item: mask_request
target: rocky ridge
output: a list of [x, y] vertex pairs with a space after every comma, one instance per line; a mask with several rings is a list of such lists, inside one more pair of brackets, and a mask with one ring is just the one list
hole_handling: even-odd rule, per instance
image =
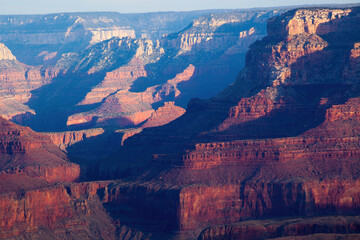
[[38, 88], [50, 82], [51, 78], [58, 74], [53, 70], [48, 70], [44, 71], [39, 67], [33, 67], [20, 63], [12, 53], [2, 42], [0, 45], [0, 78], [3, 83], [0, 92], [1, 115], [7, 119], [12, 119], [18, 122], [22, 121], [21, 115], [25, 115], [34, 114], [34, 111], [24, 104], [31, 98], [31, 90]]
[[[230, 83], [241, 68], [242, 58], [251, 43], [265, 35], [265, 23], [268, 18], [285, 10], [264, 10], [240, 11], [232, 12], [215, 11], [212, 15], [198, 18], [187, 28], [177, 33], [166, 35], [160, 40], [153, 38], [153, 40], [143, 38], [135, 39], [134, 35], [105, 33], [111, 26], [125, 27], [129, 24], [139, 21], [143, 22], [141, 18], [111, 14], [105, 17], [101, 14], [55, 14], [43, 16], [17, 16], [0, 19], [4, 23], [2, 27], [4, 34], [9, 36], [4, 40], [20, 61], [28, 62], [25, 57], [32, 56], [31, 64], [43, 64], [38, 67], [32, 67], [18, 62], [5, 66], [4, 74], [8, 78], [14, 78], [13, 85], [5, 87], [3, 91], [21, 91], [14, 84], [23, 84], [24, 91], [15, 95], [13, 93], [4, 97], [3, 103], [11, 107], [2, 115], [18, 123], [29, 126], [38, 131], [55, 131], [78, 130], [93, 127], [113, 126], [124, 127], [136, 127], [148, 119], [164, 102], [175, 101], [175, 105], [184, 108], [191, 97], [210, 97]], [[14, 29], [20, 34], [35, 34], [37, 39], [50, 40], [47, 44], [40, 42], [28, 42], [23, 46], [15, 41], [17, 36], [9, 37]], [[31, 31], [36, 27], [43, 30], [44, 34], [53, 34], [54, 42], [51, 37], [42, 37]], [[188, 15], [192, 20], [205, 13], [195, 12]], [[26, 84], [21, 81], [32, 79], [33, 84]], [[93, 33], [94, 28], [105, 32], [101, 33]], [[65, 34], [65, 37], [56, 37], [56, 34]], [[167, 18], [172, 14], [160, 14]], [[151, 19], [156, 15], [145, 15]], [[168, 21], [179, 21], [174, 19], [170, 17]], [[74, 35], [80, 42], [74, 42]], [[223, 81], [218, 81], [221, 74]], [[93, 17], [100, 15], [99, 20]], [[46, 94], [53, 91], [57, 94]], [[55, 33], [48, 33], [49, 29]], [[18, 51], [20, 47], [23, 51]]]
[[[217, 96], [209, 100], [191, 100], [185, 114], [170, 124], [153, 130], [147, 129], [125, 142], [124, 148], [116, 156], [118, 167], [114, 169], [113, 161], [109, 158], [113, 171], [102, 165], [97, 177], [103, 178], [102, 171], [108, 175], [126, 177], [128, 172], [139, 172], [138, 181], [152, 184], [158, 193], [165, 191], [171, 186], [178, 191], [175, 195], [179, 202], [176, 212], [168, 212], [166, 219], [173, 217], [177, 225], [171, 227], [172, 231], [192, 232], [196, 235], [203, 227], [235, 223], [251, 218], [301, 217], [328, 214], [349, 216], [358, 212], [359, 147], [358, 142], [359, 126], [357, 114], [358, 102], [358, 81], [357, 48], [360, 37], [360, 32], [354, 28], [360, 21], [359, 9], [331, 9], [314, 8], [290, 11], [269, 21], [268, 29], [269, 35], [251, 46], [246, 59], [246, 65], [236, 82]], [[238, 228], [230, 228], [228, 232], [223, 232], [224, 227], [220, 226], [204, 232], [200, 238], [209, 239], [215, 235], [221, 238], [241, 232]], [[318, 233], [345, 234], [331, 227], [327, 230], [314, 228], [303, 234], [300, 226], [294, 226], [294, 230], [305, 235]], [[147, 193], [148, 200], [143, 206], [151, 205], [141, 212], [152, 212], [153, 204], [151, 200], [154, 193]], [[277, 28], [276, 22], [282, 22], [282, 27], [291, 30], [289, 35], [274, 34], [286, 30]], [[352, 219], [353, 233], [358, 233], [357, 220]], [[130, 156], [139, 150], [139, 146], [146, 146], [141, 155]], [[271, 237], [290, 236], [286, 234], [272, 235], [271, 231], [267, 230]], [[128, 201], [134, 203], [140, 200], [135, 196]], [[172, 197], [167, 198], [162, 200], [164, 206]], [[142, 191], [140, 185], [132, 191]], [[252, 231], [248, 224], [244, 222], [245, 228]], [[118, 218], [128, 218], [125, 213]], [[347, 40], [339, 42], [345, 35]], [[332, 219], [328, 218], [330, 227]]]
[[0, 16], [0, 41], [11, 47], [10, 48], [18, 57], [20, 61], [30, 65], [52, 63], [60, 58], [62, 54], [70, 52], [75, 52], [85, 48], [90, 45], [116, 37], [122, 38], [127, 37], [140, 39], [143, 38], [154, 40], [160, 39], [164, 34], [175, 32], [180, 30], [187, 26], [189, 22], [198, 17], [209, 13], [209, 11], [195, 11], [191, 12], [172, 12], [137, 14], [122, 14], [114, 12], [78, 13], [59, 13], [44, 15], [16, 15]]
[[34, 132], [29, 128], [16, 125], [2, 118], [1, 119], [1, 139], [0, 144], [1, 148], [0, 155], [1, 153], [0, 174], [19, 174], [24, 173], [32, 177], [47, 180], [45, 181], [52, 182], [62, 181], [69, 182], [76, 181], [80, 175], [80, 169], [78, 165], [69, 162], [66, 155], [51, 143], [50, 139]]
[[[123, 147], [105, 160], [82, 163], [87, 179], [109, 179], [120, 178], [124, 180], [58, 185], [52, 188], [44, 179], [25, 171], [15, 172], [6, 171], [2, 176], [18, 174], [23, 183], [11, 183], [19, 189], [34, 182], [42, 187], [27, 186], [25, 193], [6, 190], [2, 196], [4, 208], [14, 213], [1, 216], [1, 233], [5, 238], [25, 234], [40, 234], [37, 227], [59, 231], [65, 226], [71, 233], [79, 231], [89, 238], [114, 238], [119, 236], [137, 238], [168, 238], [201, 239], [224, 238], [252, 239], [301, 236], [305, 238], [357, 238], [360, 231], [358, 222], [359, 204], [359, 154], [359, 84], [358, 45], [360, 41], [360, 33], [356, 27], [360, 20], [359, 9], [334, 9], [312, 8], [291, 11], [269, 21], [268, 36], [252, 45], [246, 59], [246, 65], [234, 84], [210, 100], [193, 99], [189, 104], [185, 114], [165, 126], [145, 129], [126, 141]], [[182, 70], [161, 85], [146, 86], [148, 95], [141, 91], [118, 90], [110, 97], [87, 97], [90, 104], [102, 102], [95, 109], [104, 109], [110, 112], [129, 110], [120, 105], [127, 99], [143, 99], [154, 102], [154, 96], [181, 91], [180, 83], [187, 84], [196, 73], [196, 65], [185, 64]], [[15, 131], [4, 130], [3, 152], [10, 157], [45, 145], [37, 141], [30, 141], [24, 145], [18, 143]], [[171, 103], [167, 103], [156, 111], [150, 105], [143, 105], [144, 113], [149, 109], [148, 123], [157, 125], [170, 110], [182, 111]], [[96, 74], [103, 65], [99, 64], [93, 69], [88, 63], [90, 58], [85, 57], [83, 63], [74, 65]], [[103, 232], [101, 223], [79, 224], [79, 219], [99, 219], [111, 226]], [[42, 216], [54, 216], [49, 222], [31, 212], [37, 207], [43, 209]], [[50, 198], [44, 197], [48, 192], [56, 196], [62, 204], [58, 205]], [[140, 229], [155, 235], [149, 235], [128, 229]], [[175, 51], [174, 55], [185, 56], [188, 52]], [[126, 119], [139, 123], [144, 117]], [[105, 210], [112, 216], [113, 224], [109, 223]], [[137, 63], [131, 54], [127, 62]], [[6, 129], [17, 127], [5, 122]], [[21, 208], [12, 208], [25, 205], [28, 213]], [[36, 196], [48, 200], [40, 202]], [[77, 104], [86, 99], [84, 94]], [[117, 226], [118, 236], [113, 235]], [[111, 72], [122, 67], [117, 65]], [[209, 21], [215, 26], [220, 23]], [[129, 135], [139, 130], [129, 131]], [[78, 235], [60, 235], [69, 237]]]
[[104, 130], [100, 128], [96, 129], [93, 129], [77, 131], [73, 131], [53, 133], [47, 132], [43, 134], [46, 135], [50, 137], [51, 141], [61, 149], [61, 150], [66, 151], [66, 148], [72, 145], [85, 140], [89, 138], [98, 136], [104, 133]]
[[[262, 11], [244, 12], [240, 11], [232, 14], [214, 14], [209, 17], [197, 19], [194, 23], [184, 30], [178, 33], [169, 35], [157, 42], [139, 40], [136, 53], [129, 63], [106, 74], [105, 78], [86, 95], [85, 99], [81, 101], [79, 105], [85, 105], [101, 103], [101, 106], [88, 112], [83, 112], [70, 116], [67, 122], [68, 125], [73, 125], [96, 122], [95, 126], [103, 126], [107, 124], [116, 124], [122, 127], [133, 127], [149, 118], [154, 110], [164, 102], [175, 100], [175, 104], [182, 106], [187, 103], [191, 96], [197, 96], [201, 92], [205, 97], [209, 97], [217, 89], [225, 87], [236, 74], [239, 62], [233, 60], [237, 56], [244, 54], [252, 42], [264, 35], [264, 21], [271, 16], [279, 13], [275, 11]], [[183, 47], [188, 44], [184, 36], [192, 36], [192, 34], [206, 34], [205, 38], [198, 38], [188, 47]], [[217, 79], [219, 74], [229, 79], [220, 83]], [[241, 31], [248, 25], [253, 26], [248, 29]], [[199, 52], [205, 52], [201, 57], [197, 56]], [[219, 22], [214, 26], [213, 21]], [[174, 76], [173, 80], [168, 78]], [[203, 21], [200, 25], [198, 21]]]

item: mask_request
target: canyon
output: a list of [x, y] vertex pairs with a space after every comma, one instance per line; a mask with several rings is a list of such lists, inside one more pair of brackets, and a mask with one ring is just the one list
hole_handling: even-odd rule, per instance
[[[338, 225], [345, 230], [319, 229], [309, 223], [294, 225], [294, 233], [280, 232], [275, 225], [266, 225], [266, 231], [261, 223], [246, 222], [247, 219], [265, 218], [275, 222], [284, 217], [316, 218], [323, 215], [326, 226], [337, 226], [333, 219], [339, 215], [345, 217], [358, 215], [358, 178], [359, 174], [358, 115], [358, 45], [360, 34], [354, 27], [360, 20], [359, 9], [322, 9], [315, 8], [289, 11], [280, 17], [271, 18], [268, 23], [268, 36], [252, 45], [247, 55], [245, 68], [238, 76], [236, 82], [216, 96], [208, 100], [192, 99], [184, 115], [167, 125], [153, 129], [146, 129], [126, 141], [124, 145], [115, 156], [102, 163], [93, 175], [100, 179], [113, 178], [136, 179], [146, 185], [150, 183], [158, 192], [169, 191], [168, 198], [158, 197], [152, 192], [146, 194], [149, 198], [142, 211], [154, 218], [152, 198], [162, 199], [163, 206], [168, 206], [173, 190], [177, 190], [177, 212], [169, 212], [167, 218], [177, 216], [173, 220], [177, 225], [168, 228], [191, 234], [184, 238], [194, 238], [200, 234], [200, 239], [260, 239], [298, 235], [324, 234], [318, 238], [345, 237], [351, 233], [359, 233], [356, 220], [348, 225]], [[130, 201], [136, 209], [139, 198], [135, 196]], [[200, 233], [208, 225], [214, 226]], [[140, 186], [132, 191], [142, 191]], [[300, 230], [302, 225], [308, 230]]]
[[[284, 9], [268, 10], [257, 9], [249, 11], [214, 10], [209, 16], [209, 11], [199, 11], [184, 13], [156, 13], [140, 15], [125, 15], [113, 13], [56, 14], [40, 16], [4, 16], [0, 19], [2, 23], [0, 41], [4, 43], [3, 48], [10, 59], [0, 61], [4, 66], [2, 72], [4, 82], [12, 83], [2, 87], [4, 95], [0, 104], [4, 105], [2, 116], [38, 131], [54, 132], [116, 126], [120, 128], [138, 127], [151, 117], [154, 112], [166, 102], [174, 102], [175, 106], [185, 108], [192, 97], [209, 98], [231, 83], [243, 66], [245, 53], [253, 42], [266, 35], [266, 20], [285, 11]], [[157, 20], [158, 27], [146, 25], [144, 18], [151, 22]], [[112, 27], [126, 30], [107, 30]]]
[[[50, 44], [68, 44], [60, 41], [71, 41], [73, 32], [91, 35], [86, 46], [63, 54], [56, 59], [33, 66], [27, 62], [21, 63], [11, 43], [0, 46], [0, 64], [4, 64], [2, 93], [0, 127], [0, 238], [7, 239], [203, 239], [356, 239], [360, 238], [360, 143], [360, 86], [358, 82], [360, 75], [360, 8], [313, 8], [203, 12], [187, 13], [179, 23], [191, 16], [190, 25], [175, 30], [162, 28], [147, 39], [138, 37], [138, 30], [134, 27], [125, 32], [92, 31], [91, 23], [64, 15], [64, 21], [79, 25], [69, 32], [69, 38]], [[155, 37], [167, 30], [163, 38]], [[1, 37], [10, 41], [10, 34]], [[43, 44], [31, 41], [30, 45]], [[144, 30], [141, 35], [150, 34]]]

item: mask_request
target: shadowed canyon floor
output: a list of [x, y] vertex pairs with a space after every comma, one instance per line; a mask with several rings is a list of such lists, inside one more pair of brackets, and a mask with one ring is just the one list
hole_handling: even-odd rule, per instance
[[[63, 55], [51, 69], [61, 69], [50, 83], [32, 91], [28, 105], [36, 114], [20, 120], [42, 130], [65, 130], [69, 131], [40, 134], [0, 118], [0, 238], [83, 239], [295, 239], [360, 239], [360, 83], [360, 8], [309, 8], [290, 10], [278, 16], [276, 11], [225, 12], [197, 18], [185, 29], [156, 41], [129, 38], [105, 40], [74, 53]], [[241, 65], [241, 56], [248, 47], [244, 69], [236, 76], [236, 81], [214, 97], [206, 100], [192, 99], [184, 110], [185, 100], [198, 94], [188, 89], [202, 89], [205, 83], [213, 83], [207, 90], [224, 88], [229, 82], [213, 82], [222, 75], [234, 77]], [[8, 61], [16, 61], [5, 46], [2, 51]], [[49, 110], [61, 112], [61, 118], [48, 114]], [[264, 23], [268, 18], [267, 35], [260, 40], [265, 31]]]

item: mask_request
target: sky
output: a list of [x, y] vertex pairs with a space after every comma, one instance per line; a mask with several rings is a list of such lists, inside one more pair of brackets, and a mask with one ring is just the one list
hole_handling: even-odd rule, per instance
[[322, 4], [326, 3], [330, 4], [337, 3], [358, 3], [360, 0], [355, 1], [351, 0], [0, 0], [0, 15], [15, 14], [40, 14], [64, 12], [77, 12], [100, 11], [113, 11], [125, 13], [155, 12], [160, 11], [185, 11], [207, 9], [229, 9], [278, 6], [300, 5], [307, 4]]

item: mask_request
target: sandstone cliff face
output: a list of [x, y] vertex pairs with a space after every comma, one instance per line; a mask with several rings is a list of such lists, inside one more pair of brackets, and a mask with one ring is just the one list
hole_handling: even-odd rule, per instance
[[[269, 22], [269, 35], [253, 45], [248, 53], [245, 68], [235, 83], [215, 98], [204, 101], [193, 99], [184, 115], [168, 125], [154, 129], [146, 129], [124, 143], [125, 148], [117, 153], [118, 169], [114, 169], [113, 161], [108, 162], [112, 169], [102, 165], [100, 171], [110, 175], [127, 177], [131, 171], [140, 171], [139, 181], [150, 182], [154, 187], [165, 191], [168, 186], [176, 186], [176, 194], [169, 196], [178, 202], [176, 214], [170, 211], [166, 214], [176, 222], [175, 230], [198, 232], [208, 226], [231, 224], [251, 218], [308, 217], [326, 214], [357, 214], [359, 210], [359, 159], [358, 84], [355, 80], [358, 76], [357, 45], [360, 37], [356, 27], [360, 20], [357, 9], [334, 10], [322, 9], [292, 11]], [[264, 230], [262, 225], [242, 228], [241, 222], [239, 228], [213, 227], [203, 232], [200, 238], [242, 236], [244, 240], [268, 237], [292, 236], [290, 232], [278, 232], [276, 225]], [[319, 233], [348, 233], [338, 229], [352, 226], [354, 233], [360, 232], [356, 220], [352, 218], [353, 223], [337, 228], [328, 217], [329, 227], [318, 228], [310, 224], [306, 226], [300, 224], [291, 226], [295, 234], [303, 235]], [[149, 198], [142, 212], [150, 212], [148, 220], [153, 216], [151, 193], [138, 186], [134, 190]], [[281, 29], [274, 29], [276, 21], [283, 22]], [[133, 156], [140, 150], [139, 146], [146, 146], [141, 155]], [[134, 205], [140, 198], [131, 196]], [[162, 197], [165, 206], [168, 198]], [[127, 216], [126, 212], [119, 216]]]
[[173, 102], [165, 102], [164, 106], [155, 111], [151, 116], [142, 126], [142, 128], [155, 127], [164, 125], [174, 120], [183, 115], [186, 111], [186, 110], [180, 107], [175, 106]]
[[[92, 239], [116, 239], [116, 228], [102, 206], [96, 193], [97, 190], [106, 186], [106, 183], [83, 183], [74, 185], [66, 185], [48, 186], [36, 189], [23, 189], [19, 191], [13, 191], [2, 193], [0, 197], [0, 236], [5, 239], [12, 238], [41, 238], [46, 239], [50, 238], [55, 239], [73, 238]], [[122, 233], [130, 230], [123, 226]]]
[[88, 138], [95, 137], [104, 133], [104, 130], [100, 128], [96, 129], [92, 129], [79, 131], [73, 131], [54, 133], [45, 133], [43, 134], [49, 136], [52, 142], [53, 143], [58, 146], [61, 150], [65, 151], [67, 147], [68, 147], [78, 142], [86, 140]]
[[274, 219], [262, 221], [260, 220], [256, 221], [246, 221], [236, 224], [211, 227], [206, 229], [199, 235], [198, 239], [219, 239], [223, 238], [230, 239], [260, 239], [278, 237], [274, 239], [291, 239], [295, 238], [302, 239], [357, 239], [360, 234], [356, 234], [358, 225], [358, 216], [355, 217], [331, 216], [329, 217], [307, 218], [300, 218], [281, 220]]
[[44, 71], [39, 67], [34, 67], [28, 66], [17, 61], [15, 56], [12, 53], [2, 42], [0, 45], [0, 80], [2, 84], [0, 88], [0, 94], [1, 116], [7, 119], [13, 119], [18, 122], [22, 122], [22, 115], [30, 114], [34, 114], [34, 111], [24, 104], [31, 98], [31, 91], [44, 85], [50, 82], [51, 78], [57, 73], [52, 74], [51, 69]]
[[[316, 115], [333, 104], [340, 104], [350, 96], [356, 96], [356, 90], [343, 90], [347, 84], [353, 85], [357, 83], [355, 79], [358, 74], [357, 51], [358, 31], [353, 32], [352, 28], [359, 20], [358, 11], [349, 9], [332, 11], [324, 9], [312, 9], [307, 12], [303, 10], [291, 11], [280, 17], [270, 19], [268, 27], [269, 35], [252, 46], [247, 56], [247, 64], [234, 85], [220, 94], [220, 99], [238, 99], [239, 103], [230, 110], [228, 119], [220, 125], [219, 130], [224, 131], [240, 124], [284, 112], [292, 113], [306, 109]], [[303, 89], [313, 85], [319, 90], [307, 96]], [[340, 36], [350, 36], [347, 41], [339, 41]], [[252, 89], [256, 89], [255, 85], [262, 90], [256, 94]], [[333, 87], [338, 89], [338, 92], [329, 90]], [[276, 35], [275, 33], [284, 30], [283, 34]], [[292, 24], [295, 20], [301, 23]], [[315, 26], [306, 26], [311, 23]], [[310, 20], [317, 17], [317, 20]], [[282, 24], [277, 25], [278, 21]]]
[[[214, 51], [218, 51], [229, 45], [235, 45], [226, 52], [229, 54], [235, 54], [236, 50], [243, 53], [253, 42], [265, 35], [264, 28], [260, 23], [266, 19], [276, 14], [275, 12], [261, 11], [245, 11], [247, 12], [237, 11], [239, 12], [213, 14], [195, 19], [191, 25], [188, 28], [181, 32], [176, 37], [174, 34], [169, 36], [170, 41], [165, 43], [174, 47], [178, 46], [179, 50], [178, 54], [192, 54], [190, 50], [201, 50], [207, 52]], [[244, 23], [250, 22], [254, 18], [258, 19], [251, 23], [253, 26], [247, 28]]]
[[62, 181], [69, 182], [76, 181], [79, 177], [80, 173], [80, 169], [78, 165], [70, 163], [65, 154], [51, 144], [51, 140], [46, 137], [34, 132], [28, 128], [18, 126], [2, 118], [1, 117], [0, 144], [0, 152], [2, 161], [1, 161], [0, 166], [1, 174], [14, 174], [25, 173], [31, 177], [43, 179], [49, 182], [57, 182]]
[[16, 60], [16, 58], [6, 46], [2, 43], [0, 45], [0, 60]]
[[[273, 11], [256, 11], [244, 12], [240, 11], [235, 13], [219, 14], [214, 14], [208, 17], [196, 19], [191, 26], [177, 34], [171, 34], [160, 41], [138, 40], [134, 42], [132, 48], [136, 49], [136, 53], [129, 63], [105, 74], [105, 78], [86, 95], [79, 105], [86, 105], [100, 103], [101, 106], [88, 112], [83, 112], [68, 117], [67, 126], [75, 125], [102, 126], [116, 123], [120, 127], [132, 127], [148, 119], [155, 109], [151, 105], [159, 105], [167, 101], [175, 101], [176, 105], [184, 106], [192, 96], [208, 97], [230, 83], [240, 69], [239, 62], [251, 43], [265, 34], [265, 20], [279, 12]], [[81, 63], [88, 62], [87, 57], [83, 60], [80, 56], [77, 61]], [[205, 52], [201, 55], [197, 55], [198, 51]], [[221, 75], [224, 81], [219, 81]], [[249, 25], [254, 27], [245, 29]], [[68, 57], [73, 60], [73, 55]], [[92, 67], [88, 73], [92, 72]]]
[[337, 31], [339, 28], [348, 27], [343, 25], [340, 27], [333, 24], [327, 24], [332, 21], [336, 21], [340, 19], [349, 15], [353, 11], [350, 9], [319, 9], [316, 8], [312, 9], [305, 9], [293, 10], [283, 15], [281, 19], [277, 18], [271, 19], [268, 24], [268, 36], [275, 36], [290, 37], [296, 35], [305, 33], [310, 34], [318, 34], [322, 35]]
[[[71, 125], [84, 124], [94, 122], [96, 126], [115, 125], [122, 127], [130, 127], [138, 125], [153, 116], [155, 110], [152, 108], [151, 104], [156, 103], [180, 94], [177, 85], [182, 82], [187, 81], [191, 78], [194, 72], [195, 67], [191, 65], [182, 72], [176, 75], [175, 78], [168, 80], [165, 84], [147, 88], [145, 92], [129, 92], [129, 82], [124, 82], [125, 89], [117, 88], [111, 90], [116, 92], [106, 97], [100, 107], [91, 111], [73, 115], [68, 118], [67, 125]], [[168, 109], [172, 116], [168, 118], [168, 120], [163, 119], [159, 123], [165, 124], [173, 120], [182, 115], [183, 111], [179, 107]], [[121, 74], [120, 76], [122, 81], [133, 81], [138, 72], [132, 71], [135, 69], [126, 67], [121, 69], [123, 69], [127, 72], [124, 79]], [[102, 91], [112, 91], [104, 89], [108, 82], [106, 77], [106, 79], [98, 89]], [[142, 74], [146, 75], [145, 71], [140, 70], [137, 74]], [[99, 90], [93, 90], [92, 93], [94, 93]], [[119, 73], [120, 69], [114, 71]], [[88, 93], [89, 98], [92, 97]], [[130, 73], [127, 71], [132, 70]]]
[[121, 89], [128, 89], [132, 82], [141, 77], [146, 77], [147, 75], [144, 65], [140, 60], [134, 59], [126, 66], [124, 66], [110, 72], [107, 72], [105, 77], [103, 81], [98, 85], [91, 90], [86, 96], [84, 100], [79, 103], [81, 105], [91, 104], [95, 103], [99, 103], [107, 97], [113, 93], [117, 92]]

